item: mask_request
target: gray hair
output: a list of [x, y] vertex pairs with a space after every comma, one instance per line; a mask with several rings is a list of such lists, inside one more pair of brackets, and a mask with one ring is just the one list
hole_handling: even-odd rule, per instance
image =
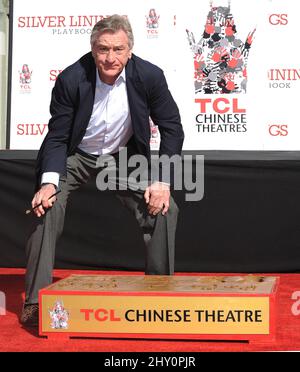
[[120, 30], [122, 30], [127, 34], [128, 40], [128, 45], [130, 49], [132, 49], [134, 44], [134, 39], [132, 29], [129, 20], [123, 16], [122, 16], [115, 14], [111, 16], [103, 19], [96, 23], [92, 30], [90, 41], [92, 48], [94, 44], [99, 35], [105, 32], [110, 32], [114, 33]]

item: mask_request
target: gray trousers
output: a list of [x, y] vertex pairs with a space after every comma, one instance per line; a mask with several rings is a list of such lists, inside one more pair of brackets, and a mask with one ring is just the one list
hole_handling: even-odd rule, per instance
[[[38, 303], [38, 291], [52, 283], [52, 272], [54, 265], [56, 243], [63, 230], [66, 207], [69, 194], [88, 181], [92, 176], [96, 175], [99, 170], [96, 165], [97, 161], [91, 156], [85, 156], [80, 152], [68, 157], [67, 164], [67, 176], [60, 179], [59, 189], [62, 191], [57, 195], [57, 199], [52, 207], [46, 211], [45, 215], [39, 218], [32, 213], [32, 228], [27, 242], [26, 249], [27, 267], [25, 281], [25, 303], [28, 304]], [[140, 190], [116, 190], [115, 193], [125, 207], [131, 211], [137, 220], [143, 233], [144, 241], [146, 246], [145, 265], [145, 274], [170, 275], [174, 273], [175, 238], [178, 210], [177, 206], [172, 197], [170, 199], [170, 206], [168, 212], [164, 216], [160, 213], [156, 216], [149, 215], [146, 204], [144, 200], [144, 191]]]

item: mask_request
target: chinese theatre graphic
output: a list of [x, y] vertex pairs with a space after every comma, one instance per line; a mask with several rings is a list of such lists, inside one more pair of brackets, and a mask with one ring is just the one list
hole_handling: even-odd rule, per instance
[[23, 64], [22, 67], [21, 72], [19, 69], [18, 73], [20, 90], [20, 93], [30, 93], [31, 91], [32, 75], [32, 71], [29, 67], [28, 64]]
[[56, 301], [51, 311], [50, 309], [49, 312], [51, 320], [51, 328], [54, 329], [67, 329], [68, 327], [69, 313], [64, 307], [62, 301]]
[[249, 53], [254, 37], [255, 29], [249, 32], [244, 43], [237, 33], [237, 26], [231, 11], [229, 1], [228, 6], [214, 6], [211, 1], [204, 29], [200, 42], [196, 42], [194, 35], [191, 31], [186, 30], [190, 47], [194, 55], [194, 79], [195, 93], [214, 94], [229, 94], [246, 93], [247, 85], [247, 66]]
[[159, 27], [159, 20], [160, 16], [156, 14], [156, 10], [152, 8], [153, 9], [150, 9], [149, 13], [146, 17], [146, 22], [147, 28], [151, 29], [155, 29]]
[[19, 71], [19, 80], [20, 84], [29, 84], [31, 83], [31, 79], [32, 71], [30, 71], [28, 64], [23, 64], [22, 69], [23, 70]]
[[150, 38], [157, 38], [159, 33], [159, 22], [160, 16], [159, 16], [154, 8], [150, 9], [148, 14], [145, 16], [146, 20], [146, 25], [147, 37]]

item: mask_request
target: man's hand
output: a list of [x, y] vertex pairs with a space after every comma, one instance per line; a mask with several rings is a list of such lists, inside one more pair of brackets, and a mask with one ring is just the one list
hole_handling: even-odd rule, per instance
[[34, 209], [34, 213], [39, 217], [40, 217], [45, 214], [45, 209], [51, 208], [54, 203], [56, 200], [56, 196], [55, 196], [50, 199], [49, 199], [56, 191], [56, 187], [52, 184], [46, 184], [48, 185], [43, 185], [40, 189], [34, 196], [32, 200], [32, 208], [33, 208], [39, 204], [42, 203], [42, 205]]
[[167, 185], [159, 182], [155, 182], [146, 188], [144, 195], [145, 200], [148, 205], [148, 208], [149, 214], [156, 215], [161, 211], [164, 216], [167, 212], [169, 207], [170, 193], [170, 187]]

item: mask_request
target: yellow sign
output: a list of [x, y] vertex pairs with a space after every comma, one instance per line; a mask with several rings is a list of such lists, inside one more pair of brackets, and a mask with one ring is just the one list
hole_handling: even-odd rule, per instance
[[265, 335], [270, 333], [270, 319], [269, 296], [193, 296], [117, 295], [60, 295], [44, 294], [42, 298], [42, 332], [92, 333], [131, 334], [206, 334]]

